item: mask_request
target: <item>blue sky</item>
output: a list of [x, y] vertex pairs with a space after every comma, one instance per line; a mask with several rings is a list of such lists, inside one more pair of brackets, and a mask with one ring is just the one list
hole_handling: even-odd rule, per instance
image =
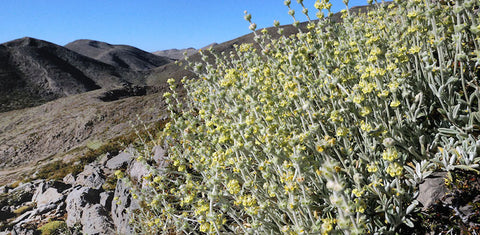
[[[200, 48], [214, 42], [220, 43], [249, 33], [248, 24], [243, 18], [245, 9], [253, 15], [252, 19], [260, 28], [273, 26], [273, 20], [279, 20], [281, 24], [292, 24], [292, 18], [287, 14], [288, 8], [283, 4], [283, 0], [2, 0], [2, 14], [0, 14], [0, 43], [27, 36], [49, 41], [60, 45], [64, 45], [77, 39], [90, 39], [102, 41], [112, 44], [122, 44], [131, 45], [147, 51], [154, 51], [175, 48], [181, 49], [189, 47]], [[345, 8], [342, 0], [330, 0], [333, 5], [332, 10], [336, 12]], [[305, 0], [304, 4], [309, 8], [311, 17], [315, 15], [316, 11], [313, 6], [315, 0]], [[350, 0], [349, 6], [366, 5], [366, 0]], [[292, 0], [292, 5], [297, 11], [298, 16], [302, 15], [301, 10], [295, 0]], [[306, 21], [305, 17], [299, 17], [299, 21]]]

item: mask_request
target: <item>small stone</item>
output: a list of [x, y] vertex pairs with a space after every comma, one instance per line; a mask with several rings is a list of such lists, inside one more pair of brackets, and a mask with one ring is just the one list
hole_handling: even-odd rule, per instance
[[419, 185], [419, 194], [417, 200], [423, 205], [423, 209], [425, 210], [437, 201], [441, 199], [445, 196], [447, 189], [445, 185], [445, 178], [446, 172], [435, 172], [425, 179], [423, 183]]

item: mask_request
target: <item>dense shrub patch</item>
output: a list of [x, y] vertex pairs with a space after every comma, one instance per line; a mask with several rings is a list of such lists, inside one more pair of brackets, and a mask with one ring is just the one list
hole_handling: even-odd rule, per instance
[[[171, 122], [165, 126], [162, 140], [168, 147], [168, 168], [158, 168], [150, 161], [148, 152], [138, 159], [150, 165], [151, 173], [138, 183], [133, 193], [142, 203], [142, 210], [132, 219], [138, 230], [166, 233], [174, 231], [217, 233], [301, 234], [336, 233], [352, 234], [404, 232], [421, 226], [415, 215], [419, 208], [417, 200], [418, 184], [433, 171], [449, 171], [458, 170], [477, 171], [480, 122], [479, 56], [480, 30], [478, 12], [479, 2], [472, 0], [443, 1], [425, 0], [396, 1], [377, 5], [366, 14], [351, 15], [348, 9], [343, 11], [343, 24], [333, 24], [321, 13], [331, 7], [328, 0], [315, 2], [320, 20], [309, 22], [307, 31], [273, 40], [265, 31], [255, 32], [260, 51], [250, 44], [239, 45], [231, 55], [217, 55], [213, 52], [204, 52], [204, 64], [191, 64], [200, 79], [184, 81], [188, 94], [183, 100], [174, 92], [165, 94], [171, 113]], [[252, 30], [256, 29], [250, 15], [245, 14]], [[213, 53], [216, 62], [210, 65], [208, 58]], [[171, 88], [175, 90], [174, 81], [170, 80]], [[296, 19], [293, 9], [288, 12]]]

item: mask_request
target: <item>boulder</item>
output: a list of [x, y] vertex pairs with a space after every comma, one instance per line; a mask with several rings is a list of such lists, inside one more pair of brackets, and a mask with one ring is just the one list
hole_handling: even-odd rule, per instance
[[82, 214], [84, 208], [88, 205], [95, 204], [99, 203], [100, 199], [100, 190], [98, 190], [86, 187], [76, 187], [73, 191], [69, 193], [66, 199], [66, 207], [67, 217], [66, 222], [69, 227], [73, 227], [76, 224], [81, 222]]
[[107, 161], [105, 165], [108, 169], [115, 170], [122, 168], [124, 168], [128, 166], [130, 162], [134, 159], [134, 156], [130, 153], [127, 151], [123, 151], [125, 152], [122, 152], [116, 156]]
[[39, 192], [35, 194], [32, 200], [33, 201], [37, 203], [37, 207], [41, 207], [41, 206], [59, 203], [59, 202], [64, 200], [65, 198], [64, 194], [59, 193], [57, 189], [55, 188], [48, 188], [43, 192]]
[[133, 228], [129, 225], [130, 216], [130, 212], [140, 208], [137, 200], [133, 199], [133, 198], [130, 192], [130, 187], [122, 180], [118, 180], [116, 187], [114, 196], [116, 200], [112, 202], [111, 215], [112, 213], [112, 219], [115, 226], [118, 234], [133, 234]]
[[75, 183], [82, 186], [87, 187], [98, 189], [102, 186], [105, 181], [106, 180], [102, 170], [99, 165], [98, 165], [94, 163], [87, 165], [84, 167], [84, 171], [77, 175]]
[[83, 234], [114, 234], [114, 227], [112, 222], [108, 215], [108, 214], [104, 207], [99, 204], [93, 204], [95, 205], [90, 205], [84, 208], [82, 214], [81, 218], [82, 230]]
[[72, 187], [71, 186], [62, 182], [58, 181], [50, 181], [46, 182], [41, 182], [37, 187], [35, 192], [32, 197], [32, 201], [37, 203], [37, 207], [40, 207], [49, 204], [57, 204], [65, 200], [65, 195], [61, 192], [63, 192], [68, 189]]

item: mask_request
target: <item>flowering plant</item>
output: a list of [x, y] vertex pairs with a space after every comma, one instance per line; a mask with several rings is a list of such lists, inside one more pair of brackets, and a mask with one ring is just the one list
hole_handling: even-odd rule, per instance
[[[137, 184], [136, 194], [142, 202], [142, 209], [135, 222], [140, 230], [167, 233], [174, 231], [216, 233], [254, 233], [323, 234], [338, 233], [351, 234], [403, 232], [421, 225], [415, 215], [418, 210], [418, 186], [432, 171], [460, 169], [475, 171], [478, 167], [480, 89], [478, 83], [480, 48], [480, 26], [477, 12], [480, 2], [473, 0], [440, 1], [426, 0], [397, 1], [373, 5], [368, 13], [354, 14], [347, 9], [342, 11], [342, 23], [335, 24], [323, 16], [323, 10], [330, 11], [329, 0], [315, 2], [320, 20], [308, 22], [307, 29], [288, 37], [272, 38], [266, 30], [254, 31], [257, 44], [239, 44], [231, 55], [217, 55], [213, 51], [201, 52], [205, 63], [190, 64], [200, 79], [183, 80], [188, 96], [181, 98], [175, 91], [175, 80], [168, 80], [172, 91], [164, 94], [171, 113], [171, 122], [165, 126], [161, 142], [168, 146], [168, 167], [159, 170], [146, 156], [142, 161], [150, 166], [151, 173]], [[247, 12], [245, 18], [253, 31], [257, 28]], [[291, 8], [289, 13], [294, 19], [294, 25], [300, 26]], [[304, 8], [303, 13], [309, 15], [302, 1], [296, 1]], [[215, 57], [215, 63], [208, 62], [211, 57]], [[290, 8], [291, 1], [284, 2]]]

